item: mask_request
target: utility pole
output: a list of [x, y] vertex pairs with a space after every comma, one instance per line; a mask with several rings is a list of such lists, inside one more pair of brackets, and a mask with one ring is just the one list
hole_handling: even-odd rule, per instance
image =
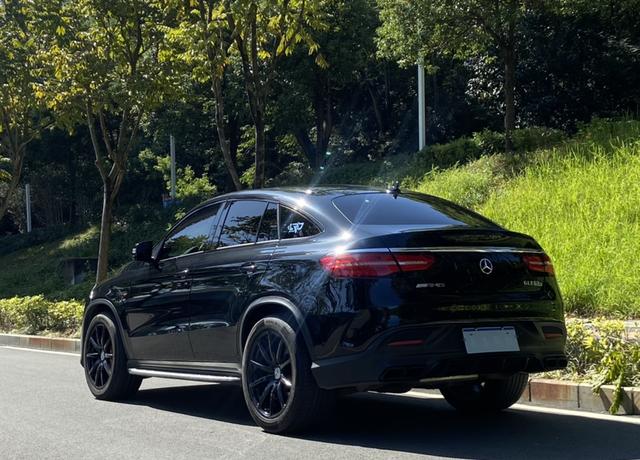
[[171, 186], [170, 195], [172, 200], [176, 201], [176, 160], [175, 143], [175, 139], [173, 135], [170, 135], [170, 150], [171, 172]]
[[29, 234], [32, 230], [32, 226], [31, 203], [31, 195], [30, 184], [26, 184], [25, 187], [25, 195], [26, 209], [27, 231]]
[[423, 65], [418, 64], [418, 119], [419, 127], [418, 125], [419, 139], [419, 149], [420, 151], [424, 149], [426, 145], [426, 109], [425, 86], [425, 74]]

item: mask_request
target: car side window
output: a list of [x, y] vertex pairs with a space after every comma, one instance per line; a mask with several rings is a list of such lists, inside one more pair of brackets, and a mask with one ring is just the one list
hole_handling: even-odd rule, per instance
[[165, 239], [159, 257], [161, 260], [202, 251], [209, 249], [209, 240], [211, 233], [212, 227], [221, 208], [221, 204], [215, 204], [207, 207], [194, 213], [175, 228]]
[[278, 207], [276, 203], [269, 203], [262, 219], [258, 235], [257, 242], [269, 241], [278, 239]]
[[280, 239], [287, 239], [311, 236], [320, 233], [321, 230], [310, 220], [299, 213], [281, 205], [280, 208]]
[[267, 207], [267, 202], [263, 201], [253, 201], [244, 200], [232, 202], [229, 208], [221, 233], [218, 246], [225, 247], [256, 242], [261, 221]]

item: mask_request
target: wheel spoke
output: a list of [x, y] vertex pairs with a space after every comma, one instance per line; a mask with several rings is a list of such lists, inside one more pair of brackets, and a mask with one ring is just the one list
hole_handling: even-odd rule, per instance
[[273, 384], [273, 382], [272, 382], [268, 384], [263, 391], [258, 401], [258, 406], [261, 406], [264, 401], [266, 397], [269, 393]]
[[84, 356], [87, 358], [94, 358], [98, 356], [100, 354], [96, 352], [91, 352], [93, 353], [88, 353]]
[[250, 364], [254, 366], [259, 368], [260, 370], [271, 373], [273, 372], [273, 368], [264, 364], [258, 362], [254, 360], [250, 360]]
[[272, 379], [272, 377], [271, 375], [267, 375], [252, 381], [249, 385], [249, 387], [252, 388], [268, 380]]
[[106, 353], [104, 354], [105, 358], [106, 359], [110, 359], [114, 356], [113, 355], [112, 353]]
[[88, 372], [90, 376], [94, 373], [98, 366], [99, 366], [100, 362], [99, 360], [96, 360], [90, 368]]
[[285, 387], [290, 388], [291, 388], [292, 385], [290, 380], [284, 377], [281, 377], [281, 382], [283, 383]]
[[273, 365], [273, 363], [266, 352], [265, 351], [262, 345], [262, 343], [258, 342], [257, 344], [259, 353], [261, 354], [264, 360]]
[[109, 362], [107, 361], [105, 361], [103, 365], [104, 370], [105, 370], [107, 375], [108, 375], [110, 378], [112, 374], [112, 370]]
[[97, 343], [93, 337], [90, 337], [89, 340], [91, 345], [94, 349], [99, 350], [101, 348], [98, 343]]
[[271, 338], [271, 335], [268, 331], [267, 333], [268, 349], [270, 358], [272, 363], [276, 364], [277, 362], [273, 353]]
[[284, 361], [284, 362], [280, 364], [280, 368], [283, 369], [289, 365], [290, 365], [291, 361], [291, 360], [289, 357], [288, 359]]
[[284, 342], [283, 340], [279, 340], [278, 342], [278, 346], [276, 350], [275, 359], [276, 363], [279, 363], [280, 361], [281, 354], [284, 347]]
[[282, 381], [280, 381], [277, 386], [277, 394], [278, 400], [280, 404], [281, 408], [284, 408], [285, 403], [282, 391]]

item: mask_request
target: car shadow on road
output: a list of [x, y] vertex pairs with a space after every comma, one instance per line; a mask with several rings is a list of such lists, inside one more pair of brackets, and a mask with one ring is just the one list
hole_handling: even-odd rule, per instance
[[[458, 458], [547, 459], [553, 458], [598, 459], [627, 459], [640, 458], [640, 425], [615, 420], [590, 418], [579, 415], [556, 414], [514, 408], [499, 414], [479, 416], [459, 414], [439, 398], [423, 398], [384, 394], [364, 394], [341, 398], [334, 413], [312, 430], [294, 437], [304, 440], [370, 448], [388, 451], [391, 458], [395, 452]], [[140, 391], [133, 403], [183, 414], [251, 426], [252, 420], [245, 406], [241, 389], [236, 386], [208, 385], [196, 385], [183, 387], [156, 388]]]

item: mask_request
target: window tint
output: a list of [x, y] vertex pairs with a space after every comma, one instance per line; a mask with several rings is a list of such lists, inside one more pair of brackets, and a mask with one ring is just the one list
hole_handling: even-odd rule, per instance
[[278, 208], [276, 203], [269, 203], [263, 217], [261, 222], [257, 240], [259, 242], [263, 241], [278, 240], [278, 217], [277, 212]]
[[212, 226], [222, 205], [220, 204], [210, 206], [195, 213], [174, 229], [170, 235], [166, 238], [161, 251], [160, 259], [164, 259], [192, 253], [208, 249], [208, 243], [211, 232]]
[[256, 242], [259, 226], [263, 215], [267, 206], [267, 202], [257, 201], [236, 201], [231, 204], [220, 236], [219, 246], [223, 247]]
[[332, 200], [335, 205], [353, 224], [372, 225], [412, 225], [494, 227], [494, 224], [478, 215], [461, 207], [436, 198], [432, 198], [415, 194], [403, 194], [394, 199], [393, 194], [383, 193], [366, 193], [362, 194], [346, 195]]
[[320, 232], [320, 229], [310, 220], [298, 213], [288, 208], [281, 206], [280, 209], [280, 237], [283, 239], [311, 236]]

